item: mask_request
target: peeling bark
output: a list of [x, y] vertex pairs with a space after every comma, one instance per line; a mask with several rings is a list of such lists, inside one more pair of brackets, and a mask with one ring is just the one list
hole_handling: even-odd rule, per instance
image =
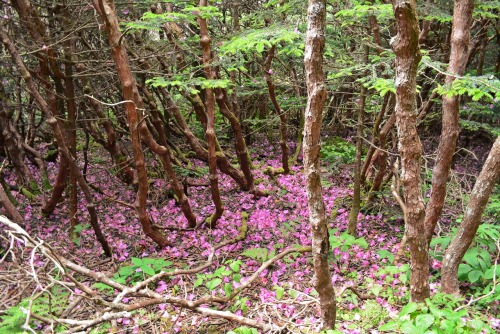
[[[442, 99], [443, 103], [442, 129], [437, 154], [437, 158], [432, 175], [431, 195], [426, 209], [425, 222], [425, 235], [429, 244], [442, 211], [446, 194], [446, 186], [459, 132], [459, 96], [449, 96], [443, 95]], [[445, 84], [451, 86], [456, 77], [464, 74], [467, 63], [470, 34], [474, 4], [474, 0], [455, 0], [453, 22], [451, 40], [451, 50], [449, 63], [447, 72], [453, 75], [446, 75]]]
[[310, 0], [308, 8], [308, 25], [305, 46], [305, 57], [304, 57], [308, 98], [305, 113], [304, 142], [304, 172], [306, 180], [306, 191], [308, 200], [309, 216], [311, 226], [314, 273], [313, 284], [319, 295], [321, 314], [324, 329], [334, 329], [336, 317], [336, 306], [335, 293], [331, 281], [328, 259], [330, 252], [327, 223], [322, 193], [320, 163], [320, 134], [322, 119], [322, 114], [327, 92], [324, 80], [323, 65], [323, 56], [325, 41], [325, 30], [326, 0]]
[[397, 23], [397, 36], [391, 41], [396, 57], [396, 76], [395, 80], [396, 96], [396, 105], [395, 110], [398, 133], [398, 146], [401, 157], [402, 172], [401, 179], [403, 185], [405, 205], [407, 209], [405, 220], [407, 229], [406, 233], [410, 251], [410, 266], [411, 270], [410, 291], [412, 301], [423, 302], [430, 294], [428, 278], [429, 272], [429, 255], [425, 236], [422, 232], [424, 228], [425, 209], [421, 186], [421, 167], [422, 147], [416, 125], [417, 108], [416, 97], [416, 82], [417, 68], [421, 59], [421, 55], [418, 42], [419, 30], [416, 8], [416, 0], [393, 0], [393, 8]]

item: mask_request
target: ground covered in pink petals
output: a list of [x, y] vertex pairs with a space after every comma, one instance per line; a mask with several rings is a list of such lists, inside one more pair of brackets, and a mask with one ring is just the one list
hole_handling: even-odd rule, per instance
[[[237, 288], [267, 260], [282, 250], [297, 245], [311, 245], [304, 177], [300, 166], [294, 166], [292, 174], [271, 176], [261, 174], [262, 166], [254, 171], [259, 189], [268, 193], [266, 197], [255, 198], [251, 195], [238, 189], [236, 183], [225, 175], [219, 174], [220, 187], [225, 210], [215, 229], [201, 228], [193, 231], [183, 230], [187, 224], [175, 200], [167, 196], [168, 187], [165, 180], [154, 178], [150, 186], [148, 209], [151, 219], [167, 236], [172, 246], [159, 250], [144, 234], [133, 210], [121, 202], [132, 204], [135, 198], [134, 190], [126, 187], [106, 168], [108, 162], [93, 161], [87, 173], [87, 180], [103, 192], [94, 194], [102, 228], [113, 249], [113, 265], [106, 264], [107, 269], [116, 273], [122, 268], [131, 265], [132, 258], [161, 258], [170, 263], [172, 268], [195, 267], [206, 260], [213, 245], [238, 235], [244, 218], [249, 229], [244, 240], [218, 250], [213, 265], [208, 271], [195, 276], [186, 275], [160, 281], [151, 288], [161, 293], [193, 300], [210, 294], [224, 296], [228, 290]], [[380, 209], [375, 214], [360, 214], [358, 223], [359, 239], [349, 238], [343, 233], [347, 227], [351, 189], [350, 167], [337, 172], [325, 165], [323, 175], [324, 197], [329, 223], [332, 243], [331, 274], [338, 296], [338, 329], [345, 333], [375, 333], [380, 326], [395, 316], [409, 300], [407, 259], [404, 255], [397, 265], [393, 263], [404, 228], [403, 218], [391, 197], [383, 197], [378, 200]], [[261, 273], [259, 278], [231, 304], [219, 307], [240, 315], [285, 326], [294, 332], [317, 333], [320, 327], [316, 293], [312, 287], [313, 271], [310, 254], [294, 253], [277, 262]], [[27, 203], [24, 197], [17, 193], [17, 199], [25, 204], [21, 210], [26, 222], [25, 228], [30, 234], [46, 241], [58, 252], [83, 265], [92, 266], [105, 258], [90, 226], [83, 196], [79, 197], [78, 221], [81, 225], [80, 239], [70, 240], [68, 236], [69, 221], [67, 203], [62, 202], [51, 216], [43, 217], [39, 206], [47, 198], [40, 198], [39, 202]], [[151, 325], [150, 314], [156, 314], [157, 328], [165, 333], [226, 332], [238, 325], [203, 316], [163, 303], [145, 313], [137, 313], [134, 318], [118, 319], [117, 326], [125, 332], [146, 333]], [[200, 222], [211, 214], [213, 209], [208, 187], [189, 187], [189, 201]], [[273, 147], [262, 148], [259, 164], [280, 168], [279, 155]], [[57, 175], [57, 164], [48, 164], [49, 176]], [[42, 267], [47, 259], [36, 255], [34, 265]], [[434, 259], [432, 265], [435, 275], [440, 267], [440, 262]], [[438, 283], [431, 284], [433, 293], [438, 292]], [[14, 184], [14, 178], [7, 174], [6, 181]], [[496, 319], [491, 319], [492, 327], [499, 323]]]

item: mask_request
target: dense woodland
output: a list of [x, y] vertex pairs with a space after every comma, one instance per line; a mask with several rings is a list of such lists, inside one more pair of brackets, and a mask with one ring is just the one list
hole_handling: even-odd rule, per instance
[[492, 333], [500, 331], [500, 111], [500, 2], [493, 0], [308, 0], [231, 1], [185, 0], [146, 1], [110, 0], [1, 0], [0, 15], [0, 333], [412, 333]]

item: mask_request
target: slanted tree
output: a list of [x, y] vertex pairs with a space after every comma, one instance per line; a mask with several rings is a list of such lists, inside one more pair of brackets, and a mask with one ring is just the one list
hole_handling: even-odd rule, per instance
[[458, 268], [464, 256], [474, 239], [479, 226], [481, 223], [481, 217], [486, 206], [490, 195], [495, 185], [500, 179], [500, 137], [497, 137], [478, 177], [471, 193], [469, 202], [466, 208], [463, 219], [455, 236], [447, 248], [443, 257], [441, 284], [443, 293], [455, 294], [459, 294]]

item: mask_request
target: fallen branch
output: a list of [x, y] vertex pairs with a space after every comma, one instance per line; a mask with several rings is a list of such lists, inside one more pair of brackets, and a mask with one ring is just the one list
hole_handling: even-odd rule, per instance
[[[281, 332], [283, 328], [271, 323], [265, 323], [226, 311], [216, 310], [200, 305], [209, 305], [215, 303], [227, 303], [233, 299], [258, 278], [261, 273], [274, 263], [289, 254], [297, 252], [310, 252], [312, 247], [289, 248], [263, 263], [247, 280], [228, 297], [207, 296], [193, 301], [176, 297], [166, 296], [148, 289], [148, 285], [166, 277], [198, 273], [208, 268], [212, 265], [216, 250], [244, 239], [247, 231], [246, 219], [242, 220], [242, 226], [239, 234], [235, 238], [224, 241], [214, 246], [206, 262], [198, 267], [190, 269], [178, 269], [168, 272], [161, 272], [131, 287], [114, 281], [103, 273], [94, 271], [71, 261], [59, 255], [42, 241], [35, 240], [21, 227], [4, 216], [0, 216], [0, 223], [8, 227], [7, 232], [24, 241], [25, 245], [37, 250], [45, 256], [67, 277], [81, 290], [90, 297], [89, 300], [104, 307], [93, 319], [79, 320], [58, 317], [48, 318], [33, 314], [27, 315], [40, 320], [48, 324], [58, 323], [72, 326], [65, 334], [80, 332], [109, 320], [130, 317], [132, 311], [157, 304], [166, 303], [182, 307], [204, 315], [222, 318], [259, 329], [263, 332]], [[98, 282], [103, 283], [121, 292], [111, 302], [107, 301], [89, 287], [79, 282], [68, 272], [69, 270], [91, 278]], [[125, 304], [121, 302], [126, 296], [139, 297], [137, 301], [130, 304]], [[63, 282], [54, 280], [51, 284]], [[70, 312], [63, 312], [65, 317]]]

